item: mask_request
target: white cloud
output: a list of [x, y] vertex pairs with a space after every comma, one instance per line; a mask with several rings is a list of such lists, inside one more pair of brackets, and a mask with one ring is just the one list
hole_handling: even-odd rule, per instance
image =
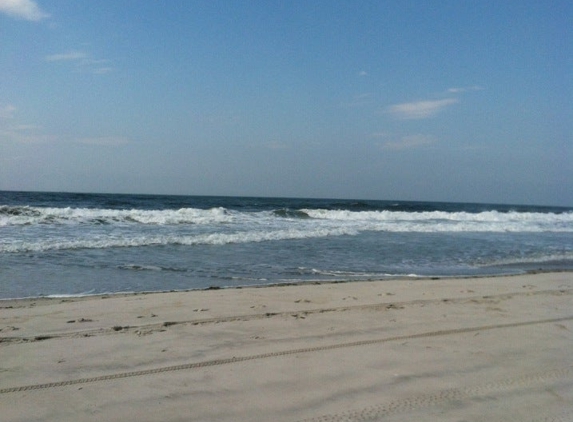
[[87, 58], [87, 54], [83, 52], [76, 51], [72, 51], [67, 53], [55, 54], [46, 56], [46, 61], [52, 62], [61, 61], [72, 61], [83, 60]]
[[97, 68], [93, 70], [93, 73], [98, 74], [105, 74], [113, 71], [115, 69], [111, 67], [103, 67], [101, 68]]
[[35, 125], [17, 125], [2, 127], [0, 124], [0, 141], [10, 141], [20, 143], [44, 143], [52, 141], [56, 138], [55, 137], [41, 133]]
[[447, 92], [452, 93], [462, 93], [472, 91], [477, 91], [482, 90], [485, 88], [475, 85], [474, 86], [462, 87], [453, 87], [448, 89]]
[[21, 123], [18, 114], [18, 109], [9, 103], [8, 105], [0, 106], [0, 142], [33, 143], [42, 143], [49, 142], [55, 139], [53, 136], [43, 133], [42, 128], [36, 125]]
[[366, 71], [362, 70], [358, 73], [358, 76], [363, 77], [368, 76], [368, 73]]
[[110, 60], [104, 59], [97, 59], [91, 58], [89, 54], [81, 51], [68, 51], [70, 52], [49, 55], [44, 58], [48, 62], [66, 62], [74, 64], [77, 70], [97, 74], [104, 74], [112, 72], [114, 68], [110, 66], [103, 66], [106, 64], [110, 63]]
[[381, 149], [388, 150], [395, 150], [393, 151], [415, 148], [424, 146], [432, 144], [435, 142], [433, 138], [429, 136], [423, 135], [412, 135], [408, 136], [405, 136], [400, 139], [396, 141], [392, 141], [386, 142], [380, 145]]
[[391, 106], [387, 108], [387, 112], [398, 118], [405, 119], [423, 119], [432, 117], [440, 112], [447, 107], [458, 102], [458, 99], [454, 98], [446, 98], [448, 99], [436, 100], [432, 100], [404, 103]]
[[50, 15], [42, 11], [35, 1], [29, 0], [0, 0], [0, 12], [12, 17], [32, 21], [39, 21], [50, 16]]

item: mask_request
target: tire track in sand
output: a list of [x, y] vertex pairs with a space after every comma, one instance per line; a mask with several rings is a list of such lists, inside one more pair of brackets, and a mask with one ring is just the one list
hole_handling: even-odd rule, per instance
[[[385, 343], [389, 342], [469, 333], [496, 329], [513, 328], [566, 321], [573, 320], [573, 316], [566, 317], [511, 323], [453, 329], [434, 331], [408, 335], [396, 336], [374, 339], [312, 347], [286, 350], [252, 355], [240, 357], [236, 357], [169, 366], [151, 369], [118, 373], [56, 382], [10, 387], [0, 389], [0, 395], [11, 393], [37, 390], [81, 384], [109, 381], [113, 380], [178, 371], [224, 365], [247, 361], [323, 351]], [[422, 402], [429, 400], [421, 397]], [[323, 421], [332, 421], [329, 418]], [[340, 419], [331, 419], [335, 422]], [[320, 422], [323, 419], [315, 419]], [[572, 368], [567, 368], [568, 372]]]
[[558, 413], [549, 415], [540, 419], [536, 419], [529, 422], [573, 422], [573, 407], [570, 406], [569, 408]]
[[[476, 386], [455, 388], [443, 390], [433, 393], [420, 395], [394, 400], [384, 404], [378, 404], [361, 409], [332, 414], [328, 414], [301, 420], [297, 422], [357, 422], [378, 421], [395, 414], [399, 414], [466, 399], [477, 398], [496, 393], [501, 393], [549, 383], [554, 380], [573, 374], [573, 366], [572, 366], [535, 373], [515, 378], [509, 378]], [[542, 421], [571, 421], [572, 415], [566, 412], [553, 416], [549, 416]]]

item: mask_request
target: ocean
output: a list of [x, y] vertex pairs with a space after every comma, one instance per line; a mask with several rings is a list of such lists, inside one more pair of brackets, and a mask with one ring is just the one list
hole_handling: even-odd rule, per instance
[[126, 292], [185, 290], [318, 281], [346, 281], [396, 278], [470, 276], [516, 274], [537, 270], [573, 270], [573, 208], [510, 205], [363, 200], [99, 194], [0, 191], [0, 299], [49, 296], [53, 297]]

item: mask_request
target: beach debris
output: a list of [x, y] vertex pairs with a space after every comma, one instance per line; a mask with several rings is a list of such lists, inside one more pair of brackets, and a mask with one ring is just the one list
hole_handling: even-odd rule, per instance
[[121, 331], [125, 329], [129, 329], [131, 327], [127, 326], [114, 326], [111, 328], [115, 331]]
[[93, 322], [93, 320], [88, 318], [81, 318], [77, 320], [70, 320], [66, 322], [69, 323], [74, 323], [78, 322], [80, 323], [89, 322]]
[[36, 336], [34, 337], [34, 341], [40, 341], [47, 340], [53, 338], [52, 336], [46, 335], [39, 335], [41, 336]]

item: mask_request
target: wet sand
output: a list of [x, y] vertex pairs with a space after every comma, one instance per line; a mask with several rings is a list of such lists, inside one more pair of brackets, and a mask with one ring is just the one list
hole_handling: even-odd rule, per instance
[[562, 272], [506, 277], [450, 279], [412, 279], [143, 294], [54, 299], [0, 300], [0, 409], [2, 421], [434, 421], [573, 421], [573, 273]]

